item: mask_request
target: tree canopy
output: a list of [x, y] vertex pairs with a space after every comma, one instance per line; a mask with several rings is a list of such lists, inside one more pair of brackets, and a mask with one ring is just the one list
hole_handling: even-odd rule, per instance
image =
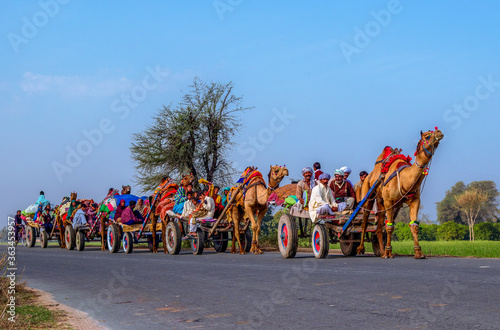
[[233, 95], [233, 86], [231, 82], [224, 84], [215, 82], [205, 83], [196, 77], [188, 92], [184, 95], [181, 102], [175, 106], [170, 105], [162, 107], [154, 117], [154, 123], [142, 132], [133, 135], [131, 150], [132, 158], [135, 162], [137, 172], [136, 177], [137, 181], [146, 191], [154, 188], [163, 176], [168, 176], [176, 180], [180, 180], [182, 176], [190, 173], [194, 175], [197, 183], [199, 178], [204, 178], [211, 182], [226, 184], [230, 175], [234, 173], [228, 154], [233, 144], [233, 137], [242, 124], [237, 114], [251, 108], [242, 107], [242, 97]]
[[437, 212], [438, 222], [442, 224], [446, 222], [451, 221], [461, 224], [469, 224], [462, 209], [456, 207], [456, 197], [468, 190], [472, 190], [476, 189], [480, 192], [484, 192], [487, 196], [487, 200], [484, 207], [479, 212], [476, 222], [498, 222], [500, 213], [498, 208], [499, 204], [498, 199], [499, 193], [494, 181], [476, 181], [472, 182], [468, 185], [465, 185], [462, 181], [458, 181], [451, 189], [447, 191], [444, 199], [437, 203]]

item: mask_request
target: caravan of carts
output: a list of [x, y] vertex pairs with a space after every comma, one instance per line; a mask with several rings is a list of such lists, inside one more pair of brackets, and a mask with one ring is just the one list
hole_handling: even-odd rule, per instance
[[[147, 243], [150, 252], [158, 248], [160, 242], [164, 242], [165, 253], [179, 254], [181, 250], [182, 238], [188, 233], [189, 219], [181, 217], [169, 209], [163, 219], [154, 214], [155, 198], [149, 198], [149, 203], [154, 206], [144, 214], [145, 221], [141, 224], [125, 225], [113, 218], [119, 200], [125, 200], [127, 207], [131, 201], [137, 201], [140, 197], [129, 194], [119, 195], [116, 189], [107, 195], [98, 206], [98, 210], [93, 223], [75, 227], [72, 221], [74, 214], [68, 214], [70, 199], [66, 197], [61, 204], [52, 211], [55, 219], [53, 226], [50, 231], [45, 228], [42, 221], [33, 221], [34, 214], [27, 214], [26, 223], [26, 246], [34, 247], [38, 236], [42, 248], [47, 248], [49, 240], [57, 240], [59, 246], [72, 250], [84, 251], [86, 242], [95, 241], [101, 243], [101, 249], [114, 253], [122, 249], [127, 254], [133, 251], [134, 244]], [[299, 239], [311, 239], [314, 256], [318, 258], [328, 257], [330, 243], [340, 243], [340, 249], [345, 256], [355, 256], [361, 241], [363, 210], [366, 201], [371, 198], [377, 185], [374, 185], [355, 210], [338, 212], [333, 215], [321, 216], [314, 224], [311, 220], [308, 211], [299, 209], [294, 206], [283, 212], [279, 220], [278, 231], [278, 244], [281, 255], [285, 258], [295, 257], [299, 244]], [[197, 235], [188, 241], [193, 254], [202, 255], [204, 248], [213, 247], [215, 251], [221, 253], [225, 252], [234, 235], [239, 235], [243, 250], [249, 252], [252, 239], [249, 219], [240, 223], [240, 227], [236, 230], [226, 216], [226, 207], [217, 219], [203, 219], [198, 222]], [[365, 241], [372, 243], [374, 254], [379, 257], [381, 253], [376, 234], [377, 226], [377, 215], [370, 211], [367, 224]], [[93, 203], [93, 200], [78, 200], [79, 203]], [[383, 234], [385, 239], [385, 228]]]

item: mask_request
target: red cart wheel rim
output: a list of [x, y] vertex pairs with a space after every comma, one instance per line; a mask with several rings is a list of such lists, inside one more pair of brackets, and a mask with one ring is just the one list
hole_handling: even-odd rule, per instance
[[314, 248], [316, 252], [320, 252], [319, 251], [321, 247], [320, 242], [320, 236], [319, 231], [315, 231], [314, 236]]
[[66, 241], [69, 242], [70, 242], [70, 233], [68, 230], [66, 233]]
[[125, 234], [123, 242], [124, 248], [124, 250], [127, 250], [128, 248], [128, 238]]
[[288, 243], [288, 232], [287, 225], [285, 224], [283, 224], [281, 231], [281, 236], [280, 234], [282, 246], [285, 248], [287, 247]]
[[31, 232], [29, 229], [27, 235], [29, 241], [31, 241]]
[[109, 238], [110, 244], [113, 245], [113, 241], [114, 239], [112, 231], [110, 231], [108, 236]]

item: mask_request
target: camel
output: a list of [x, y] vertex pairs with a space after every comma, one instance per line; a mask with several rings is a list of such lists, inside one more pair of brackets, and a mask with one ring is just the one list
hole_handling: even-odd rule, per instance
[[[404, 202], [409, 206], [411, 219], [410, 226], [414, 243], [415, 259], [421, 259], [425, 258], [422, 254], [418, 239], [419, 224], [417, 219], [418, 211], [420, 204], [420, 187], [424, 178], [427, 174], [427, 166], [440, 142], [444, 136], [442, 132], [436, 128], [434, 131], [420, 132], [421, 138], [417, 145], [415, 156], [415, 161], [413, 165], [409, 165], [409, 159], [404, 160], [404, 157], [398, 157], [391, 163], [386, 163], [387, 159], [381, 159], [382, 155], [377, 159], [382, 161], [382, 166], [379, 166], [377, 162], [373, 171], [365, 180], [362, 189], [362, 196], [366, 195], [381, 173], [383, 167], [389, 166], [387, 174], [391, 174], [386, 178], [382, 176], [384, 183], [377, 188], [375, 199], [378, 207], [378, 215], [377, 236], [382, 258], [393, 258], [391, 242], [391, 239], [394, 228], [393, 222]], [[362, 232], [361, 243], [357, 250], [358, 254], [364, 253], [364, 239], [367, 221], [370, 211], [373, 206], [374, 200], [372, 199], [365, 204], [362, 228]], [[382, 227], [386, 218], [387, 243], [385, 248], [382, 235]]]
[[[164, 251], [164, 253], [168, 253], [166, 241], [166, 227], [168, 223], [168, 217], [166, 213], [168, 210], [172, 210], [175, 204], [173, 198], [179, 187], [178, 185], [170, 181], [166, 181], [160, 189], [158, 197], [151, 207], [151, 211], [149, 213], [149, 220], [151, 220], [152, 237], [153, 241], [153, 253], [157, 253], [156, 240], [156, 229], [157, 219], [159, 215], [162, 226], [162, 236]], [[195, 178], [192, 173], [183, 177], [181, 181], [181, 185], [185, 190], [188, 184], [192, 184]]]
[[122, 184], [122, 189], [120, 193], [120, 195], [130, 194], [131, 193], [131, 189], [130, 185], [123, 186]]
[[[231, 253], [236, 253], [236, 249], [235, 238], [239, 246], [239, 254], [246, 254], [245, 249], [242, 247], [239, 232], [238, 234], [240, 221], [243, 221], [245, 215], [251, 220], [253, 234], [251, 252], [255, 254], [262, 254], [259, 245], [259, 240], [260, 228], [262, 220], [267, 211], [267, 201], [271, 192], [278, 188], [280, 183], [284, 177], [288, 175], [288, 169], [284, 166], [279, 166], [270, 166], [270, 171], [268, 175], [269, 189], [266, 185], [261, 173], [256, 170], [256, 168], [250, 167], [245, 170], [243, 183], [244, 187], [244, 191], [236, 187], [232, 187], [232, 192], [237, 194], [235, 198], [236, 204], [230, 206], [228, 210], [228, 214], [234, 224], [234, 233], [232, 239], [232, 246]], [[257, 213], [257, 219], [255, 216]]]

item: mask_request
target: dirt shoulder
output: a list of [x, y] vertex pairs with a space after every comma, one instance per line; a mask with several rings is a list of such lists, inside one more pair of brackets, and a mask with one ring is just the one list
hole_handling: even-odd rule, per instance
[[100, 325], [86, 313], [75, 309], [63, 304], [61, 304], [55, 300], [51, 294], [47, 292], [31, 288], [26, 288], [34, 292], [36, 304], [45, 307], [57, 314], [56, 327], [62, 329], [87, 330], [102, 330], [107, 328]]

